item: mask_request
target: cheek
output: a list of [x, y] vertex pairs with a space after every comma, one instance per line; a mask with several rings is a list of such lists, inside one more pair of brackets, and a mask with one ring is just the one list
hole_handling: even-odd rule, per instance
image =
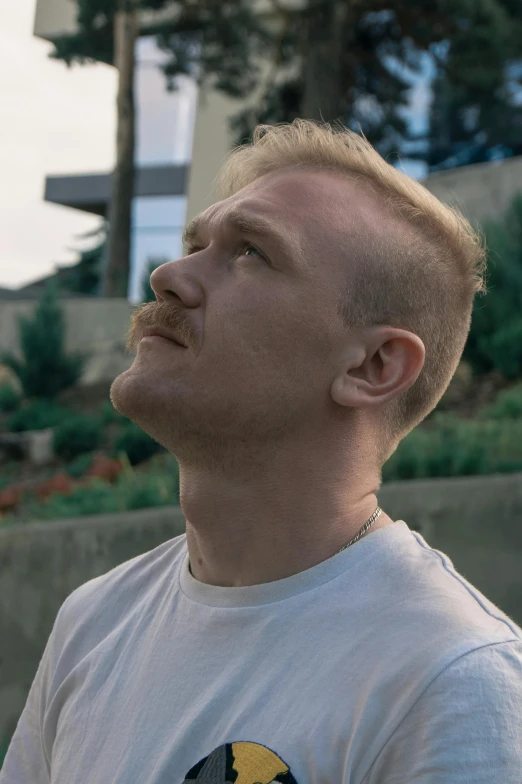
[[316, 375], [324, 361], [328, 338], [324, 333], [323, 319], [317, 319], [317, 301], [309, 302], [305, 292], [283, 287], [284, 280], [278, 289], [257, 280], [255, 286], [240, 285], [230, 297], [222, 301], [219, 309], [208, 315], [207, 327], [214, 361], [219, 361], [222, 369], [236, 377], [247, 372], [251, 378], [258, 375], [275, 379], [289, 375], [295, 380], [302, 374], [303, 379], [309, 378], [312, 373]]

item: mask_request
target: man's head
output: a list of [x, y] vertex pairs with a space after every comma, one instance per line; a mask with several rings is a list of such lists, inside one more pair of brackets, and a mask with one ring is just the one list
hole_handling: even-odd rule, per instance
[[[480, 238], [457, 211], [444, 205], [419, 184], [386, 163], [363, 137], [346, 130], [296, 119], [291, 125], [257, 127], [252, 144], [232, 151], [217, 179], [220, 200], [206, 211], [186, 230], [187, 256], [156, 268], [150, 280], [159, 302], [142, 305], [135, 313], [127, 347], [138, 347], [135, 363], [112, 384], [111, 397], [116, 406], [186, 463], [205, 458], [218, 466], [233, 453], [236, 471], [255, 461], [255, 455], [292, 440], [313, 451], [314, 444], [356, 451], [357, 444], [371, 444], [378, 470], [402, 438], [437, 405], [458, 365], [469, 330], [474, 294], [483, 289], [484, 249]], [[161, 343], [138, 343], [145, 326], [173, 328], [188, 348]]]

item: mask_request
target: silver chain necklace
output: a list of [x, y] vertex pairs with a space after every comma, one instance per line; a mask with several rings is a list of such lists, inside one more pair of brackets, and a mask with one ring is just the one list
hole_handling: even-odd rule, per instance
[[338, 554], [350, 546], [361, 538], [364, 534], [371, 526], [375, 522], [382, 512], [382, 508], [378, 507], [369, 519], [363, 526], [357, 535], [347, 544], [342, 547], [336, 554]]

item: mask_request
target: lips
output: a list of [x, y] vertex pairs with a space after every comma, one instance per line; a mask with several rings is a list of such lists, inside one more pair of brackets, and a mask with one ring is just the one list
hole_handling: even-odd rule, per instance
[[176, 334], [169, 330], [167, 330], [161, 327], [148, 327], [143, 330], [142, 337], [151, 336], [159, 336], [165, 338], [178, 345], [186, 348], [186, 346]]

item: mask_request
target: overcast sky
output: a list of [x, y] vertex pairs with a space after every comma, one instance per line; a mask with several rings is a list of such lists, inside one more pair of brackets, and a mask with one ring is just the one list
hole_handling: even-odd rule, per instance
[[89, 241], [78, 239], [78, 235], [97, 228], [100, 218], [68, 208], [47, 204], [43, 199], [45, 176], [49, 174], [66, 174], [110, 170], [114, 162], [116, 77], [113, 68], [102, 65], [67, 68], [64, 63], [49, 59], [50, 44], [32, 36], [35, 0], [0, 0], [0, 286], [16, 288], [52, 272], [56, 263], [74, 262], [78, 257], [71, 249], [88, 246]]

